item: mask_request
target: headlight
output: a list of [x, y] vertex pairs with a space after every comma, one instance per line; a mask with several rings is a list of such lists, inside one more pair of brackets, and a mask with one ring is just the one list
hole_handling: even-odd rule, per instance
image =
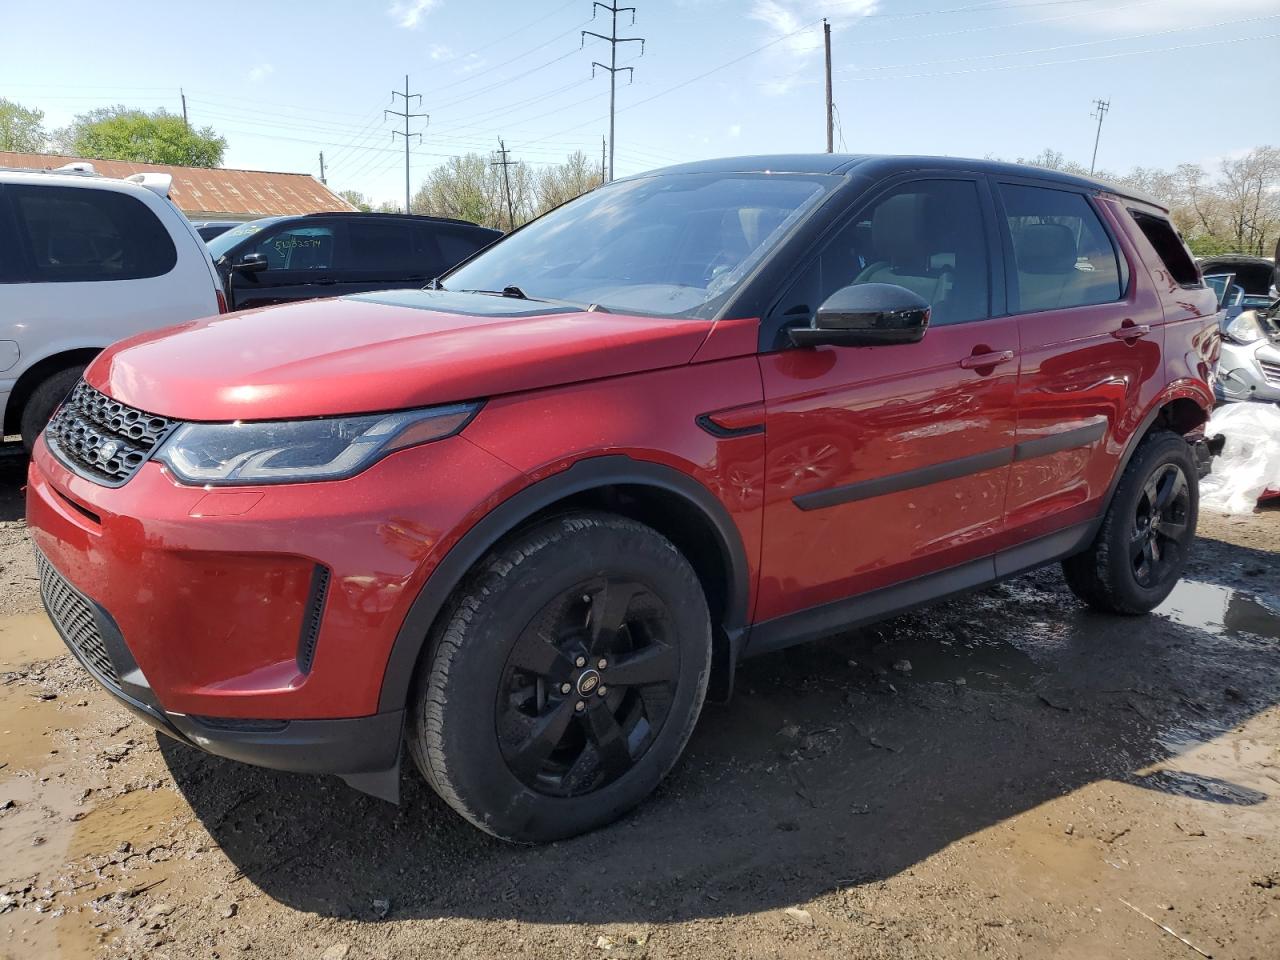
[[1223, 331], [1224, 336], [1237, 344], [1246, 345], [1255, 342], [1264, 338], [1265, 334], [1255, 311], [1249, 310], [1241, 313], [1227, 324]]
[[461, 430], [480, 407], [479, 402], [400, 412], [290, 421], [209, 424], [191, 423], [180, 427], [167, 439], [155, 457], [180, 479], [188, 483], [218, 485], [292, 483], [340, 479], [352, 476], [393, 451], [451, 436]]

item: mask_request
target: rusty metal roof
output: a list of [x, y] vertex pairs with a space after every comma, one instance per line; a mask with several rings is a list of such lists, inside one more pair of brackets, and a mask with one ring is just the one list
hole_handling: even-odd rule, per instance
[[52, 169], [77, 161], [90, 162], [102, 176], [121, 178], [140, 172], [168, 173], [173, 179], [169, 197], [188, 217], [247, 219], [263, 216], [354, 210], [353, 206], [308, 174], [258, 171], [226, 168], [205, 168], [40, 154], [0, 152], [0, 167]]

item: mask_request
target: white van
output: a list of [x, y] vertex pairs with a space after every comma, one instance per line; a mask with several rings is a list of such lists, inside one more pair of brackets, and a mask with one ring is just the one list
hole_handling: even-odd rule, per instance
[[0, 168], [0, 402], [5, 436], [20, 433], [28, 451], [54, 410], [96, 354], [112, 342], [143, 331], [225, 311], [225, 300], [209, 253], [192, 225], [167, 197], [171, 179], [167, 174], [137, 174], [125, 180], [97, 176], [89, 163], [75, 163], [51, 172]]

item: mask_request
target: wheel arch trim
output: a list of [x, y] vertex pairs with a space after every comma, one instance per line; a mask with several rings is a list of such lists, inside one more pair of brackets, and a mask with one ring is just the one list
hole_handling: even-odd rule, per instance
[[569, 497], [601, 488], [622, 485], [651, 487], [683, 498], [706, 517], [716, 536], [727, 575], [725, 612], [721, 625], [736, 652], [746, 628], [749, 597], [749, 568], [743, 540], [726, 507], [701, 483], [675, 468], [621, 454], [592, 457], [577, 461], [567, 469], [523, 488], [486, 513], [452, 546], [425, 581], [397, 633], [384, 669], [378, 707], [379, 713], [406, 707], [414, 670], [440, 612], [468, 572], [498, 541], [539, 511]]
[[1108, 486], [1099, 518], [1104, 516], [1111, 503], [1122, 476], [1139, 446], [1168, 406], [1178, 400], [1191, 400], [1197, 403], [1203, 411], [1212, 410], [1212, 402], [1205, 400], [1206, 395], [1203, 389], [1195, 386], [1192, 382], [1183, 380], [1173, 383], [1166, 387], [1152, 403], [1127, 441], [1122, 455]]

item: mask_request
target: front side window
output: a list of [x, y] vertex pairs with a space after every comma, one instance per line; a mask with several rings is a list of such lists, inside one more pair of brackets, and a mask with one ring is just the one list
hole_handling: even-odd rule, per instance
[[562, 206], [505, 239], [443, 279], [447, 290], [501, 291], [516, 286], [528, 296], [599, 305], [607, 309], [669, 316], [712, 317], [750, 272], [839, 180], [829, 177], [786, 174], [712, 173], [669, 175], [616, 182]]
[[35, 282], [83, 282], [138, 279], [161, 276], [174, 268], [178, 255], [166, 228], [141, 200], [118, 191], [56, 186], [9, 185], [8, 190], [19, 231], [30, 252]]
[[335, 249], [335, 231], [333, 225], [301, 225], [283, 229], [267, 236], [245, 252], [261, 253], [265, 256], [270, 270], [299, 271], [330, 269], [334, 265]]
[[1094, 210], [1082, 195], [1068, 191], [1003, 183], [999, 189], [1005, 207], [1016, 265], [1017, 289], [1010, 294], [1019, 312], [1034, 312], [1115, 302], [1121, 298], [1122, 288], [1119, 254]]
[[913, 291], [932, 305], [930, 325], [947, 325], [975, 321], [989, 316], [989, 259], [977, 183], [967, 180], [934, 180], [908, 183], [875, 200], [840, 229], [782, 300], [779, 311], [792, 323], [807, 323], [822, 303], [839, 289], [853, 284], [882, 283], [897, 285]]

